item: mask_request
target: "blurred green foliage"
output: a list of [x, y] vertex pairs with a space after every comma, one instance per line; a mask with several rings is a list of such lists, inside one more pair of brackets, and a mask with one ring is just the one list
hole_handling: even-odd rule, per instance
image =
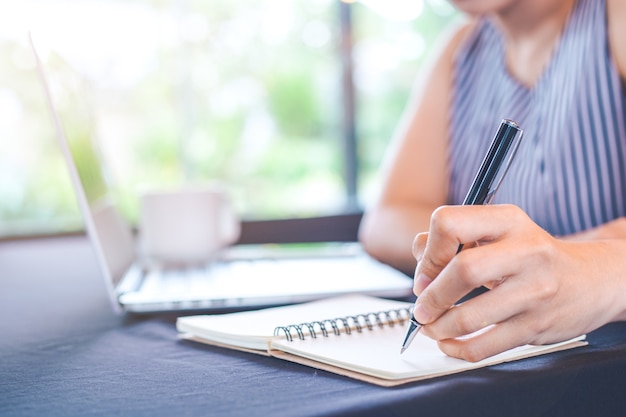
[[[339, 3], [335, 0], [190, 0], [179, 2], [164, 0], [110, 0], [96, 3], [103, 10], [88, 7], [93, 2], [76, 0], [71, 19], [50, 16], [59, 36], [50, 36], [49, 42], [80, 76], [81, 89], [78, 98], [85, 98], [84, 117], [66, 114], [68, 134], [94, 138], [100, 156], [86, 148], [74, 150], [82, 155], [81, 173], [96, 182], [101, 181], [93, 158], [99, 157], [107, 164], [107, 179], [128, 220], [137, 221], [137, 194], [143, 187], [166, 187], [219, 180], [227, 185], [243, 218], [271, 218], [316, 215], [343, 210], [346, 198], [343, 184], [341, 66], [339, 51]], [[0, 126], [0, 235], [80, 228], [80, 220], [66, 170], [62, 162], [29, 51], [23, 38], [0, 38], [0, 111], [15, 110], [14, 117]], [[432, 53], [436, 38], [456, 15], [444, 0], [427, 0], [418, 19], [400, 22], [384, 18], [358, 2], [352, 5], [360, 193], [363, 205], [376, 188], [378, 166], [416, 78]], [[37, 4], [54, 10], [54, 0]], [[115, 32], [110, 32], [112, 15], [115, 19]]]

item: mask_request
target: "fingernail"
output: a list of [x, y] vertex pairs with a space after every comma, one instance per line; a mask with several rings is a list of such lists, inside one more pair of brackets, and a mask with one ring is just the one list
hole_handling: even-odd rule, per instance
[[429, 277], [422, 273], [420, 273], [415, 277], [414, 286], [414, 292], [418, 295], [431, 284], [432, 280]]
[[417, 302], [415, 306], [413, 313], [415, 320], [420, 323], [427, 323], [431, 321], [431, 316], [426, 310], [421, 303]]

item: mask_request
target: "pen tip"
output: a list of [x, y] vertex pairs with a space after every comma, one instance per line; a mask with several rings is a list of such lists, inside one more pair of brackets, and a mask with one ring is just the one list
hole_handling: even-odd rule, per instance
[[406, 348], [404, 347], [402, 347], [400, 353], [401, 354], [403, 354], [406, 350]]

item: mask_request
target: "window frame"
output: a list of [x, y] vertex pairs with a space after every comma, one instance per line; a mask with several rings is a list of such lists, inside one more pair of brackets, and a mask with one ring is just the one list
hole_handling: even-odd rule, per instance
[[[358, 240], [358, 230], [363, 211], [359, 201], [358, 188], [359, 163], [358, 158], [358, 137], [356, 125], [356, 96], [354, 83], [353, 40], [352, 3], [337, 0], [337, 22], [340, 35], [337, 47], [337, 58], [340, 62], [340, 72], [336, 75], [340, 79], [342, 108], [338, 151], [341, 155], [344, 192], [344, 205], [333, 214], [309, 217], [266, 219], [242, 219], [242, 233], [236, 244], [288, 243], [321, 242], [353, 242]], [[85, 235], [84, 226], [77, 230], [47, 232], [42, 230], [16, 234], [0, 235], [0, 241], [33, 239], [49, 237]]]

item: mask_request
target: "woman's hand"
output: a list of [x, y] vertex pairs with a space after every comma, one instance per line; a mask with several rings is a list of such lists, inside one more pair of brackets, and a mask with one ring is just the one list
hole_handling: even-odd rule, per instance
[[[510, 205], [445, 206], [434, 211], [428, 233], [418, 235], [414, 242], [413, 252], [418, 262], [415, 274], [415, 292], [418, 297], [414, 314], [417, 321], [424, 324], [423, 333], [438, 341], [441, 349], [450, 356], [476, 361], [523, 344], [542, 344], [560, 341], [586, 333], [612, 320], [624, 319], [626, 299], [624, 240], [607, 240], [591, 242], [575, 242], [556, 239], [538, 226], [518, 207]], [[490, 290], [457, 306], [457, 301], [474, 289], [486, 285]], [[459, 244], [464, 244], [464, 249], [457, 254]]]

